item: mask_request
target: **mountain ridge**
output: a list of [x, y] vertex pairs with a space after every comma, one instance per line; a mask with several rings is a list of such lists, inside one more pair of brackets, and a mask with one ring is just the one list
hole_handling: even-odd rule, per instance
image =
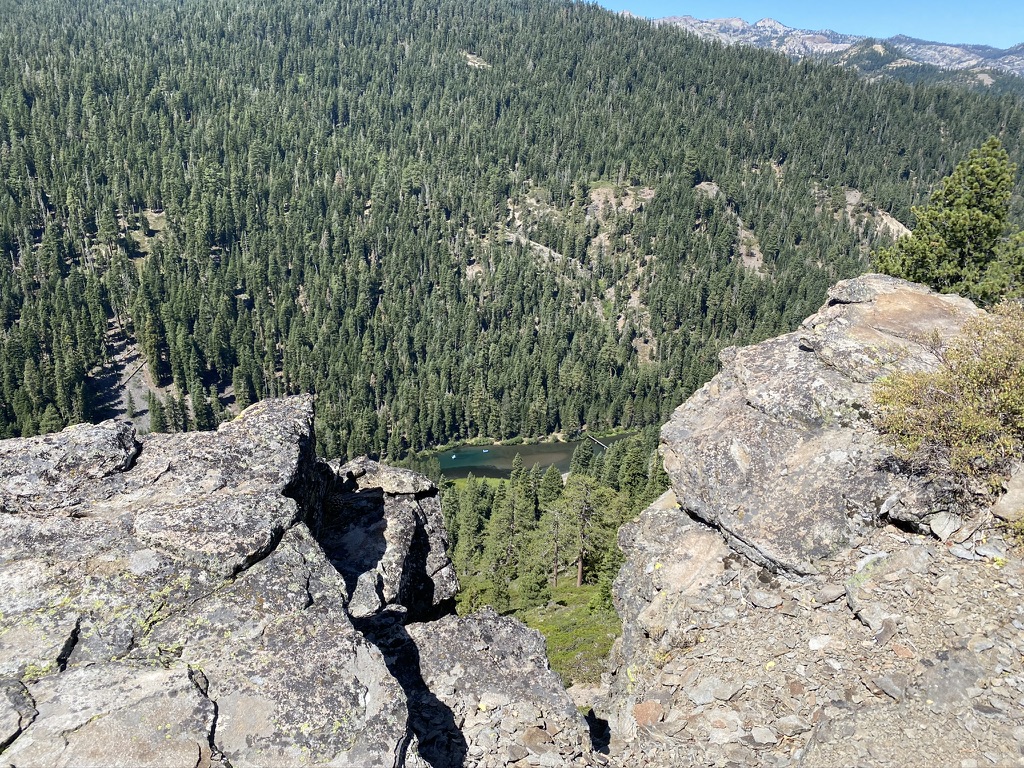
[[[73, 24], [56, 12], [57, 26], [20, 12], [6, 17], [0, 59], [14, 63], [0, 75], [0, 315], [0, 437], [56, 431], [73, 421], [146, 413], [138, 426], [155, 431], [210, 428], [258, 399], [310, 391], [322, 396], [316, 435], [325, 456], [404, 456], [445, 443], [651, 426], [715, 372], [718, 349], [788, 330], [816, 307], [830, 282], [862, 272], [870, 249], [889, 244], [874, 226], [850, 227], [844, 190], [859, 190], [870, 207], [904, 223], [954, 161], [992, 135], [1000, 135], [1015, 162], [1022, 164], [1020, 98], [937, 88], [916, 89], [744, 46], [726, 47], [670, 26], [659, 27], [565, 0], [445, 0], [436, 16], [420, 5], [289, 1], [264, 19], [205, 0], [177, 12], [162, 4], [134, 6], [128, 24], [108, 28], [123, 0], [106, 0]], [[705, 181], [723, 190], [719, 199], [698, 192]], [[293, 18], [309, 18], [305, 36], [294, 34]], [[107, 39], [115, 59], [91, 45]]]
[[925, 40], [901, 34], [882, 39], [869, 36], [840, 33], [829, 29], [809, 30], [791, 27], [770, 18], [763, 18], [752, 24], [738, 18], [728, 18], [704, 20], [689, 16], [672, 16], [654, 20], [655, 25], [668, 24], [686, 29], [701, 37], [721, 40], [728, 44], [738, 43], [775, 50], [794, 56], [809, 56], [820, 57], [844, 52], [865, 42], [893, 46], [913, 62], [951, 70], [992, 69], [1024, 77], [1024, 42], [1006, 49], [970, 43], [949, 43]]

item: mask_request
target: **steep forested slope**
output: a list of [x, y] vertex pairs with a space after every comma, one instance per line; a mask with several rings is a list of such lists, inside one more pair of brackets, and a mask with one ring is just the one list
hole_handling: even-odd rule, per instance
[[[901, 218], [973, 146], [995, 132], [1019, 162], [1024, 118], [1019, 100], [860, 79], [856, 75], [755, 50], [729, 49], [585, 5], [539, 0], [341, 1], [284, 0], [280, 2], [0, 0], [0, 435], [26, 435], [104, 413], [99, 374], [119, 336], [138, 342], [154, 384], [173, 384], [165, 418], [171, 428], [211, 426], [233, 395], [238, 404], [284, 392], [315, 391], [320, 448], [329, 455], [377, 452], [394, 456], [435, 443], [480, 435], [504, 437], [656, 423], [714, 371], [717, 348], [786, 330], [819, 304], [827, 284], [861, 270], [877, 228], [872, 206]], [[871, 205], [844, 205], [853, 188]]]

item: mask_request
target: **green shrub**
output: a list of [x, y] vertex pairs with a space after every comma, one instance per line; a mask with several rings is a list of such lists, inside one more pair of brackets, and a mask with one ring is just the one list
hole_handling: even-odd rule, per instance
[[991, 313], [968, 322], [960, 335], [944, 347], [935, 345], [941, 363], [935, 372], [897, 373], [879, 380], [874, 387], [875, 426], [892, 440], [898, 457], [909, 462], [916, 471], [965, 483], [984, 479], [993, 489], [1008, 472], [1010, 463], [1021, 458], [1024, 445], [1024, 305], [1009, 301], [995, 308]]

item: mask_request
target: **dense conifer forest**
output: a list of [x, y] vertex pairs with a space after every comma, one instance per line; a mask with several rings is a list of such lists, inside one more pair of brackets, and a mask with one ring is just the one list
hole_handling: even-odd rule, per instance
[[[718, 350], [788, 331], [819, 305], [829, 284], [867, 269], [870, 249], [883, 245], [969, 150], [996, 134], [1019, 164], [1024, 143], [1024, 111], [1019, 97], [864, 79], [849, 71], [747, 48], [728, 48], [588, 5], [550, 0], [284, 0], [0, 1], [0, 437], [38, 434], [78, 421], [126, 414], [152, 430], [208, 429], [258, 398], [316, 392], [318, 449], [327, 457], [371, 454], [395, 461], [432, 446], [473, 439], [522, 439], [629, 428], [638, 432], [597, 458], [582, 444], [565, 482], [553, 468], [516, 466], [506, 481], [445, 484], [445, 506], [464, 610], [489, 603], [546, 631], [555, 665], [569, 679], [593, 680], [618, 625], [608, 594], [619, 560], [615, 531], [668, 485], [654, 451], [659, 423], [716, 370]], [[1017, 193], [1011, 218], [1024, 221]]]
[[[148, 408], [153, 429], [209, 428], [234, 409], [264, 397], [303, 391], [317, 392], [318, 447], [328, 456], [370, 453], [394, 459], [429, 446], [476, 437], [507, 438], [655, 425], [715, 371], [717, 350], [788, 330], [819, 304], [829, 283], [865, 269], [868, 248], [886, 240], [882, 212], [903, 220], [967, 151], [995, 133], [1019, 163], [1024, 114], [1018, 98], [862, 79], [850, 72], [750, 49], [727, 48], [587, 5], [546, 0], [235, 1], [0, 0], [0, 436], [29, 435], [121, 411]], [[123, 397], [114, 349], [138, 346], [151, 394], [142, 403]]]

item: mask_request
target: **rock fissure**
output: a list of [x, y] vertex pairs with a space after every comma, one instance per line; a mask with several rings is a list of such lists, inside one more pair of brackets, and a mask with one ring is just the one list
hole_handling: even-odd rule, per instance
[[456, 723], [452, 710], [431, 691], [423, 677], [419, 648], [406, 631], [402, 622], [403, 616], [385, 614], [353, 621], [354, 626], [370, 643], [380, 651], [389, 670], [403, 690], [409, 713], [407, 734], [403, 744], [401, 756], [404, 761], [409, 748], [414, 744], [418, 754], [431, 768], [465, 765], [468, 749], [466, 740]]
[[[341, 466], [320, 461], [312, 453], [312, 399], [304, 397], [261, 402], [215, 432], [147, 436], [133, 455], [134, 433], [128, 424], [79, 425], [42, 440], [0, 442], [0, 490], [4, 506], [25, 513], [0, 519], [0, 668], [30, 671], [39, 716], [0, 712], [0, 738], [9, 743], [3, 756], [15, 764], [253, 765], [297, 763], [355, 768], [370, 765], [497, 768], [527, 755], [522, 734], [543, 729], [547, 755], [559, 765], [592, 765], [586, 726], [548, 666], [538, 637], [516, 621], [487, 614], [459, 618], [451, 613], [458, 584], [449, 560], [439, 493], [427, 478], [363, 459]], [[69, 456], [79, 464], [72, 478], [53, 469]], [[74, 520], [62, 514], [72, 496], [86, 514]], [[480, 635], [500, 636], [500, 642], [480, 644]]]
[[799, 581], [818, 572], [813, 566], [807, 570], [802, 570], [788, 567], [785, 563], [774, 560], [758, 547], [755, 541], [749, 541], [735, 531], [726, 527], [716, 520], [702, 517], [691, 510], [681, 510], [698, 526], [716, 532], [721, 535], [735, 553], [754, 566], [762, 568], [775, 575], [782, 575]]
[[15, 731], [4, 736], [3, 740], [0, 740], [0, 754], [2, 754], [8, 747], [12, 745], [23, 732], [24, 729], [19, 726]]
[[201, 748], [196, 766], [209, 766], [213, 761], [217, 761], [222, 768], [231, 768], [230, 762], [224, 757], [217, 743], [217, 728], [219, 713], [217, 701], [209, 696], [209, 681], [203, 671], [189, 666], [187, 670], [189, 680], [202, 697], [208, 701], [212, 708], [212, 714], [210, 718], [207, 739], [209, 754], [205, 754]]
[[74, 626], [68, 636], [67, 640], [61, 648], [56, 658], [56, 667], [58, 672], [62, 672], [66, 669], [68, 661], [75, 649], [79, 641], [81, 626], [81, 617], [77, 617]]
[[270, 530], [266, 544], [246, 556], [239, 562], [234, 565], [229, 575], [229, 579], [235, 579], [241, 574], [255, 566], [273, 553], [280, 544], [286, 532], [300, 521], [296, 519], [284, 526], [276, 526]]
[[72, 727], [65, 730], [61, 730], [58, 734], [63, 743], [64, 750], [71, 746], [72, 737], [93, 723], [105, 717], [105, 713], [98, 713], [92, 715], [83, 721], [78, 723]]
[[2, 711], [0, 715], [0, 753], [2, 753], [16, 741], [35, 719], [38, 713], [31, 693], [22, 681], [9, 678], [0, 681], [0, 690], [3, 694], [0, 704]]
[[160, 600], [158, 605], [141, 618], [139, 625], [143, 631], [141, 640], [132, 635], [128, 648], [120, 655], [125, 658], [140, 644], [145, 646], [159, 629], [162, 624], [186, 616], [191, 612], [202, 608], [202, 604], [207, 601], [214, 600], [226, 590], [230, 588], [236, 577], [244, 575], [244, 570], [230, 580], [219, 582], [209, 589], [194, 595], [190, 594], [186, 599], [169, 602]]

